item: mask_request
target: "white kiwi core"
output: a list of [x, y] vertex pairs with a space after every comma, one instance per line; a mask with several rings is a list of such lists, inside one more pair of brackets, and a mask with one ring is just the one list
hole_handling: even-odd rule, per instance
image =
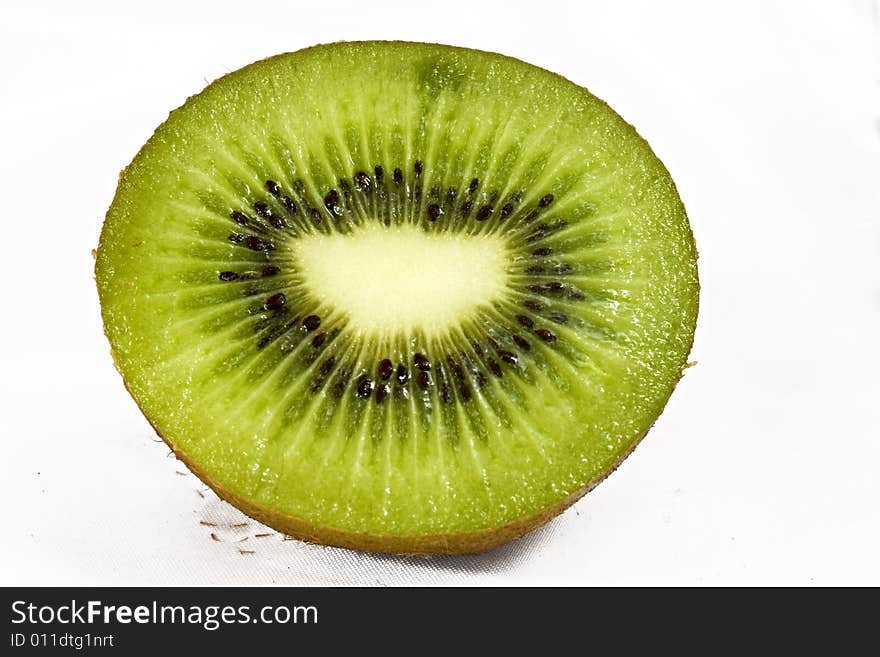
[[347, 234], [312, 234], [292, 242], [293, 253], [307, 289], [320, 301], [347, 315], [355, 328], [367, 333], [387, 335], [421, 331], [427, 336], [440, 336], [479, 310], [500, 300], [509, 286], [510, 256], [504, 239], [492, 234], [473, 235], [443, 231], [428, 232], [413, 224], [389, 226], [373, 222], [359, 226]]

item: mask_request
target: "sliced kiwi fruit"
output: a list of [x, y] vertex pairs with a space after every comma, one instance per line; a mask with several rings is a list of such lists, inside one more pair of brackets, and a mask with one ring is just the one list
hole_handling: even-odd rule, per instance
[[116, 365], [134, 399], [174, 453], [222, 497], [272, 528], [308, 541], [367, 550], [422, 554], [477, 552], [517, 538], [561, 512], [613, 470], [657, 420], [683, 370], [693, 340], [698, 302], [696, 251], [685, 211], [670, 175], [643, 139], [605, 103], [562, 77], [502, 55], [428, 44], [362, 41], [321, 46], [256, 62], [211, 84], [170, 115], [125, 169], [105, 221], [97, 254], [96, 273], [104, 323]]

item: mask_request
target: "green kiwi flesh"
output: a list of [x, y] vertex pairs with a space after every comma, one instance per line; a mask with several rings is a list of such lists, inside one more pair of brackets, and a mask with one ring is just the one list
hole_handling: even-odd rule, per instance
[[481, 551], [520, 536], [565, 508], [615, 467], [658, 418], [683, 370], [693, 340], [698, 302], [696, 251], [685, 211], [669, 174], [644, 140], [605, 103], [558, 75], [501, 55], [439, 45], [358, 41], [321, 46], [260, 61], [219, 79], [172, 112], [124, 171], [101, 233], [95, 268], [104, 324], [117, 367], [137, 404], [172, 449], [221, 496], [272, 527], [306, 540], [367, 550], [410, 553]]

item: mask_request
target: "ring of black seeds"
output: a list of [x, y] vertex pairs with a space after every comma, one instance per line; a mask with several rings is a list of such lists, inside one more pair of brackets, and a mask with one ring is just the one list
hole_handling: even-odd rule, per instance
[[[456, 396], [464, 402], [472, 398], [472, 383], [478, 390], [486, 384], [486, 378], [477, 363], [483, 363], [490, 373], [498, 378], [503, 377], [503, 369], [495, 359], [487, 355], [479, 342], [475, 340], [472, 345], [478, 361], [463, 354], [445, 356], [438, 369], [438, 397], [449, 404]], [[268, 260], [277, 246], [268, 236], [272, 228], [282, 231], [298, 230], [280, 215], [274, 213], [269, 202], [257, 199], [251, 204], [256, 220], [240, 210], [232, 210], [229, 216], [235, 224], [262, 235], [234, 232], [229, 234], [229, 241], [265, 255]], [[324, 207], [332, 217], [339, 218], [352, 211], [346, 208], [353, 201], [351, 180], [357, 191], [365, 193], [377, 189], [383, 199], [384, 166], [375, 165], [372, 178], [366, 171], [356, 171], [348, 178], [338, 178], [338, 189], [329, 189], [316, 205]], [[401, 388], [409, 381], [410, 373], [405, 363], [395, 366], [390, 358], [378, 362], [375, 382], [366, 373], [359, 376], [353, 387], [357, 397], [367, 399], [375, 391], [377, 404], [381, 404], [391, 390], [390, 381], [392, 374]], [[276, 324], [266, 324], [267, 331], [259, 340], [258, 347], [263, 348], [297, 326], [299, 321], [295, 316], [291, 321], [285, 293], [276, 292], [266, 297], [262, 305], [248, 312], [257, 312], [262, 308], [272, 312]], [[496, 211], [494, 204], [499, 197], [498, 191], [487, 190], [475, 215], [476, 221], [503, 220], [514, 215], [523, 196], [523, 191], [516, 192]], [[435, 184], [427, 195], [434, 201], [426, 206], [427, 218], [433, 222], [443, 216], [448, 208], [454, 211], [459, 194], [457, 187], [442, 188]], [[578, 301], [586, 297], [581, 291], [559, 281], [526, 284], [526, 289], [540, 296], [564, 292], [566, 299]], [[273, 263], [256, 270], [217, 272], [218, 280], [226, 282], [276, 276], [282, 269]], [[267, 201], [276, 198], [291, 217], [298, 213], [298, 204], [274, 179], [266, 179]], [[542, 222], [521, 239], [527, 244], [539, 243], [568, 224], [558, 219], [550, 223]], [[430, 360], [421, 352], [410, 354], [417, 372], [416, 383], [421, 389], [428, 390], [432, 382]], [[573, 272], [572, 264], [564, 262], [531, 264], [524, 270], [527, 275], [544, 276], [550, 267], [558, 276]], [[527, 315], [521, 314], [515, 317], [517, 323], [548, 345], [558, 340], [556, 334], [545, 328], [534, 329], [535, 321]], [[317, 227], [322, 225], [322, 216], [318, 209], [308, 203], [309, 196], [302, 181], [297, 179], [293, 185], [294, 195], [303, 200], [308, 215]], [[501, 363], [518, 366], [520, 357], [515, 353], [503, 348], [491, 334], [486, 336]], [[348, 387], [352, 375], [351, 366], [345, 364], [334, 379], [331, 391], [339, 398]], [[332, 356], [323, 362], [310, 388], [315, 391], [323, 387], [337, 363]], [[540, 196], [536, 206], [526, 212], [521, 224], [531, 224], [554, 200], [554, 194]], [[313, 314], [302, 319], [301, 326], [307, 332], [315, 332], [321, 325], [320, 316]], [[318, 349], [340, 331], [316, 333], [311, 339], [312, 348]], [[513, 334], [506, 337], [522, 352], [531, 351], [531, 344], [523, 335]], [[544, 314], [544, 305], [536, 299], [524, 299], [522, 307], [538, 315]], [[466, 197], [458, 207], [458, 215], [468, 218], [475, 207], [475, 200]], [[552, 311], [543, 316], [557, 324], [565, 324], [570, 320], [564, 312]], [[551, 246], [539, 245], [530, 252], [534, 258], [545, 258], [553, 253]], [[406, 178], [403, 167], [394, 167], [392, 177], [394, 185], [402, 185]], [[480, 186], [479, 178], [473, 177], [465, 191], [473, 198]], [[420, 178], [424, 170], [421, 160], [414, 160], [411, 171], [415, 179]], [[418, 203], [422, 196], [422, 184], [412, 184], [411, 198]], [[248, 288], [244, 290], [246, 296], [260, 294], [260, 290]], [[286, 343], [288, 351], [295, 343]]]

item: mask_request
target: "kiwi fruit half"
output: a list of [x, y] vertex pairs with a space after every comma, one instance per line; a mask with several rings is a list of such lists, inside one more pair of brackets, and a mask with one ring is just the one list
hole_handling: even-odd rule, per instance
[[223, 498], [274, 529], [308, 541], [373, 551], [428, 554], [483, 551], [518, 537], [559, 513], [602, 479], [628, 454], [660, 414], [682, 372], [693, 340], [698, 304], [697, 255], [685, 211], [670, 175], [645, 141], [605, 103], [562, 77], [506, 56], [453, 47], [395, 41], [328, 44], [263, 60], [220, 78], [169, 115], [124, 171], [101, 233], [95, 271], [105, 328], [117, 367], [137, 404], [178, 457]]

